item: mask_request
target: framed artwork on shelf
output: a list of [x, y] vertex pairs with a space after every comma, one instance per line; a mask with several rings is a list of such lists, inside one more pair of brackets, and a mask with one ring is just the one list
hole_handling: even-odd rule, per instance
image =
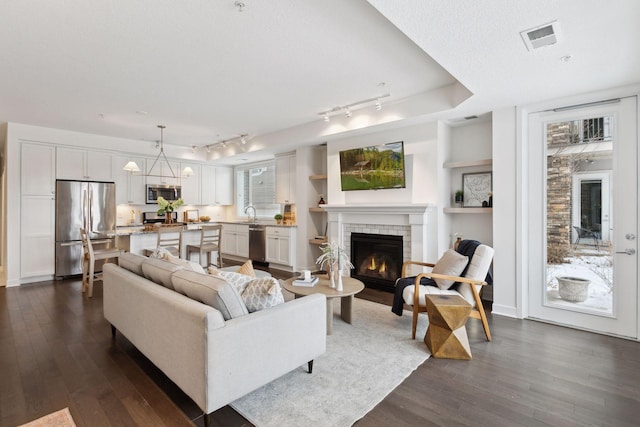
[[463, 200], [463, 207], [492, 207], [492, 172], [479, 172], [477, 173], [466, 173], [462, 174], [462, 185], [464, 197]]

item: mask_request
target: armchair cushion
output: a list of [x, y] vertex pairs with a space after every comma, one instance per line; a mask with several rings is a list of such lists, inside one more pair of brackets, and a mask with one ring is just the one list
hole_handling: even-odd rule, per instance
[[[441, 274], [451, 276], [459, 276], [463, 271], [469, 262], [469, 258], [449, 248], [436, 263], [432, 270], [432, 273], [437, 274]], [[448, 290], [456, 281], [440, 278], [434, 278], [435, 281], [438, 287], [442, 290]]]

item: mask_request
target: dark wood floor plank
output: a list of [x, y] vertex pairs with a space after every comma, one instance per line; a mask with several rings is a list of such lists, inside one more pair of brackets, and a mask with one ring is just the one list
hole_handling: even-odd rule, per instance
[[[467, 326], [473, 357], [470, 362], [430, 358], [356, 424], [361, 426], [581, 426], [585, 425], [636, 426], [640, 412], [640, 343], [536, 322], [489, 316], [494, 341], [486, 342], [480, 322], [470, 318]], [[15, 426], [68, 406], [78, 426], [163, 426], [204, 425], [200, 409], [122, 335], [113, 341], [102, 311], [102, 285], [97, 283], [91, 300], [80, 292], [80, 281], [74, 279], [41, 283], [0, 290], [0, 425]], [[250, 423], [228, 406], [214, 412], [213, 425], [217, 427], [249, 427]], [[392, 294], [366, 289], [359, 297], [390, 305]], [[290, 278], [291, 272], [273, 271], [274, 277]]]

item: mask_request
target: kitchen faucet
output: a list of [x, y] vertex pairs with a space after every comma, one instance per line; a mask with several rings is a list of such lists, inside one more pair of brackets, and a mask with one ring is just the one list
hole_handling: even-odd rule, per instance
[[253, 211], [253, 222], [257, 222], [256, 214], [256, 210], [254, 206], [250, 205], [249, 205], [245, 208], [244, 213], [247, 214], [249, 217], [250, 220], [250, 217], [248, 213], [247, 213], [249, 209], [252, 209]]

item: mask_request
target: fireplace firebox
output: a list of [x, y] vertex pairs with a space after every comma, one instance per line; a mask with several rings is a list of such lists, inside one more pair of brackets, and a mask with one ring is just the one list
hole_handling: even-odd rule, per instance
[[394, 285], [397, 278], [400, 277], [403, 260], [403, 236], [374, 234], [366, 233], [351, 233], [351, 261], [354, 267], [351, 272], [351, 276], [363, 282], [366, 287], [374, 288], [390, 292], [394, 292]]

